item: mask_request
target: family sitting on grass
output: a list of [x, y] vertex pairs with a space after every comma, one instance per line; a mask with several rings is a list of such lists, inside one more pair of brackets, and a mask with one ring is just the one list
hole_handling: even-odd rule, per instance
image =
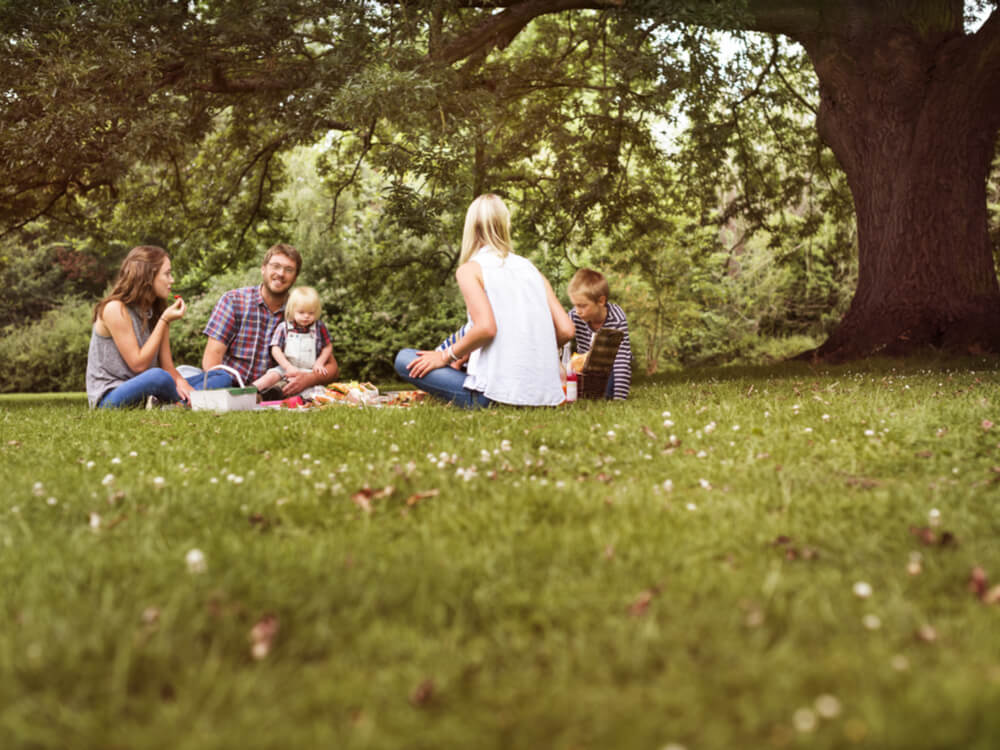
[[[295, 247], [280, 243], [269, 249], [262, 264], [262, 284], [226, 292], [216, 305], [203, 332], [208, 336], [200, 372], [186, 377], [176, 368], [170, 351], [169, 324], [183, 317], [187, 308], [180, 296], [171, 300], [172, 277], [170, 259], [160, 247], [138, 246], [126, 256], [110, 294], [95, 306], [85, 385], [91, 407], [113, 408], [146, 404], [188, 402], [191, 391], [235, 386], [234, 372], [268, 398], [304, 395], [335, 381], [340, 372], [327, 328], [319, 319], [322, 304], [316, 291], [308, 287], [291, 288], [301, 271], [302, 259]], [[467, 309], [467, 324], [435, 350], [402, 349], [395, 359], [395, 370], [404, 380], [442, 400], [464, 408], [480, 408], [495, 403], [530, 406], [558, 405], [565, 400], [558, 349], [574, 339], [577, 352], [588, 352], [596, 332], [604, 326], [625, 332], [605, 392], [608, 398], [626, 399], [631, 381], [631, 353], [626, 317], [619, 306], [608, 301], [610, 293], [606, 279], [596, 271], [581, 268], [567, 286], [573, 309], [566, 313], [548, 281], [529, 260], [512, 252], [509, 211], [498, 195], [486, 194], [473, 201], [466, 214], [459, 268], [455, 275]]]

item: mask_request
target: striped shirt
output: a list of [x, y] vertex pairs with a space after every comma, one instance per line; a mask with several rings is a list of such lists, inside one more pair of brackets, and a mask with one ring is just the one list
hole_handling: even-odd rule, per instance
[[[611, 375], [614, 382], [613, 399], [626, 399], [630, 392], [632, 368], [632, 355], [627, 320], [621, 307], [613, 303], [607, 303], [607, 315], [602, 327], [624, 331], [624, 336], [620, 344], [612, 369]], [[585, 353], [590, 350], [595, 333], [585, 321], [574, 310], [569, 313], [576, 329], [575, 340], [577, 353]]]
[[265, 374], [270, 366], [270, 344], [274, 331], [284, 319], [284, 308], [272, 313], [261, 296], [259, 286], [236, 289], [226, 292], [215, 306], [204, 330], [204, 334], [225, 344], [227, 348], [223, 358], [223, 363], [239, 372], [245, 383], [251, 382]]

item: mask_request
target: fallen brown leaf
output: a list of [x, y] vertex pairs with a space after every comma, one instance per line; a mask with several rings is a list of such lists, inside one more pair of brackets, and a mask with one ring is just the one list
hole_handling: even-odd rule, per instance
[[971, 570], [967, 588], [981, 600], [988, 588], [988, 578], [984, 569], [980, 566], [976, 566]]
[[406, 506], [411, 507], [423, 500], [435, 497], [440, 494], [440, 489], [433, 489], [424, 491], [417, 492], [408, 497], [405, 502]]
[[628, 612], [631, 616], [636, 617], [643, 615], [647, 610], [654, 597], [659, 593], [659, 587], [652, 587], [652, 588], [641, 591], [629, 607]]
[[649, 438], [656, 441], [657, 437], [651, 428], [643, 424], [641, 427], [642, 432]]
[[433, 699], [435, 691], [435, 686], [432, 679], [427, 678], [418, 685], [411, 694], [409, 698], [410, 703], [415, 707], [421, 707], [427, 704]]

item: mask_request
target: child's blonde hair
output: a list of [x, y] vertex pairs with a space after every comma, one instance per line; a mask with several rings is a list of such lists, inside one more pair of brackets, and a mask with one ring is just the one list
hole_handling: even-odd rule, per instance
[[513, 251], [510, 235], [510, 213], [502, 199], [494, 194], [484, 194], [475, 199], [468, 208], [465, 221], [460, 259], [460, 264], [467, 262], [475, 252], [485, 245], [490, 245], [504, 257]]
[[318, 319], [321, 309], [321, 305], [318, 293], [314, 288], [306, 286], [292, 288], [285, 306], [285, 318], [287, 322], [293, 322], [295, 313], [301, 311], [313, 311]]
[[603, 295], [606, 303], [610, 298], [610, 290], [607, 280], [600, 272], [587, 268], [581, 268], [574, 275], [569, 282], [567, 290], [569, 296], [583, 296], [593, 302], [598, 302]]

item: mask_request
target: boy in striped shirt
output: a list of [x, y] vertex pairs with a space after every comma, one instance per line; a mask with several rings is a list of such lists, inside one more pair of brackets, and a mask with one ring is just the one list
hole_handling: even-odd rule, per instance
[[629, 396], [632, 368], [632, 355], [627, 320], [621, 307], [608, 301], [611, 292], [604, 276], [595, 270], [584, 268], [577, 271], [569, 282], [567, 292], [573, 307], [569, 314], [576, 328], [575, 344], [578, 353], [585, 353], [590, 350], [595, 333], [603, 327], [623, 331], [623, 335], [609, 378], [605, 397], [622, 400]]

